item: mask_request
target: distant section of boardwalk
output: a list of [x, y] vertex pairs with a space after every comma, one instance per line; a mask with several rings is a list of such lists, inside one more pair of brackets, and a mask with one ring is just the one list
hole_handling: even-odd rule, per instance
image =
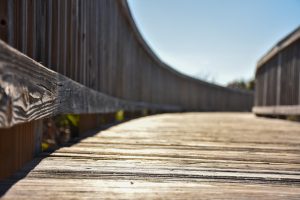
[[[241, 113], [185, 113], [181, 114], [165, 114], [136, 119], [110, 128], [69, 147], [63, 147], [38, 163], [33, 170], [28, 173], [26, 177], [14, 184], [3, 197], [7, 199], [45, 199], [49, 198], [58, 199], [80, 199], [84, 198], [101, 199], [115, 198], [120, 199], [253, 199], [300, 199], [300, 123], [291, 122], [273, 119], [257, 118], [253, 114]], [[1, 183], [0, 187], [5, 187], [9, 182]], [[30, 164], [35, 165], [37, 160]], [[21, 177], [23, 172], [18, 172]]]

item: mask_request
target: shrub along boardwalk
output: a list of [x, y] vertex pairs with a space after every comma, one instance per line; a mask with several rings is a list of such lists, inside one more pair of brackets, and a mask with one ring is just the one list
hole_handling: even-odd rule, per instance
[[[184, 199], [190, 198], [213, 199], [254, 199], [258, 198], [269, 199], [300, 199], [300, 123], [271, 119], [258, 118], [251, 114], [243, 113], [185, 113], [183, 114], [168, 114], [156, 115], [137, 119], [109, 128], [68, 147], [61, 148], [44, 159], [36, 159], [20, 171], [16, 176], [23, 176], [28, 168], [35, 167], [26, 176], [11, 187], [3, 197], [9, 199], [58, 198], [92, 198], [99, 199], [104, 198], [139, 199], [143, 198]], [[11, 178], [10, 180], [1, 184], [2, 189], [15, 179]]]

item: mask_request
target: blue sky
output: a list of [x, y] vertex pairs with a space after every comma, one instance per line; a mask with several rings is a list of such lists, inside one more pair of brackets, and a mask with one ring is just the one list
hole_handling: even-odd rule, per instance
[[183, 73], [220, 84], [224, 85], [233, 80], [242, 78], [247, 80], [254, 76], [255, 66], [259, 58], [284, 36], [300, 25], [300, 0], [128, 0], [131, 11], [137, 25], [141, 33], [148, 44], [162, 60], [174, 68]]

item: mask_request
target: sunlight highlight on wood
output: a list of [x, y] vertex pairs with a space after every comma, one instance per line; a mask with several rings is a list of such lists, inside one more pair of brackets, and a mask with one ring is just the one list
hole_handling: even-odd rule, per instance
[[[106, 199], [110, 198], [123, 199], [253, 199], [300, 199], [300, 124], [282, 120], [258, 118], [251, 114], [245, 113], [185, 113], [183, 114], [163, 114], [146, 117], [129, 121], [99, 132], [93, 136], [71, 146], [62, 148], [40, 161], [38, 157], [15, 176], [25, 176], [26, 169], [33, 169], [26, 177], [18, 182], [5, 194], [4, 199], [37, 199], [41, 198], [78, 199], [86, 198], [97, 199]], [[8, 185], [15, 178], [11, 178], [6, 183], [2, 183], [0, 188]]]

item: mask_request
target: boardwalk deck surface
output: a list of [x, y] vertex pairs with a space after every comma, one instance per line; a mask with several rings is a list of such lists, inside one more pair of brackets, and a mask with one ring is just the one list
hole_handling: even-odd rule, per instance
[[[24, 178], [16, 182], [6, 193], [2, 198], [6, 199], [40, 199], [51, 198], [56, 199], [69, 198], [80, 199], [84, 198], [105, 199], [113, 198], [122, 199], [247, 199], [300, 199], [300, 123], [271, 119], [257, 118], [251, 114], [243, 113], [186, 113], [184, 114], [165, 114], [146, 117], [137, 119], [109, 128], [68, 147], [61, 148], [42, 160], [38, 158], [22, 170], [15, 176], [23, 176], [29, 168], [34, 167]], [[4, 187], [15, 180], [13, 178], [1, 184], [0, 187]]]

